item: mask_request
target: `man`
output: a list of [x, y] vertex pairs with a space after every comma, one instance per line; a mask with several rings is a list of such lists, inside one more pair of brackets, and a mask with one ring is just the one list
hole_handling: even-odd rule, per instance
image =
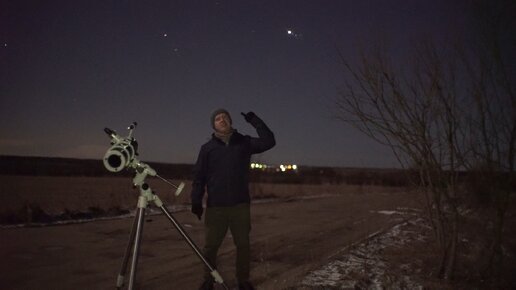
[[[232, 120], [230, 114], [225, 109], [218, 109], [211, 115], [211, 124], [214, 130], [211, 139], [202, 146], [195, 166], [191, 193], [192, 211], [200, 220], [203, 213], [202, 202], [206, 187], [207, 199], [205, 221], [205, 239], [204, 256], [215, 269], [217, 252], [224, 239], [228, 229], [231, 231], [237, 254], [236, 261], [236, 275], [239, 289], [254, 289], [250, 281], [250, 246], [249, 235], [251, 227], [250, 220], [249, 172], [251, 155], [263, 152], [271, 148], [275, 145], [274, 135], [264, 122], [252, 112], [246, 114], [242, 113], [246, 121], [256, 129], [259, 138], [242, 135], [232, 128]], [[213, 279], [206, 270], [204, 281], [200, 289], [213, 289]]]

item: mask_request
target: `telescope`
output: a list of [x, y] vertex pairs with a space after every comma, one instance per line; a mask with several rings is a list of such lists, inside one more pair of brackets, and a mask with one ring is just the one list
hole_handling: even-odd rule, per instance
[[135, 170], [135, 176], [133, 179], [133, 186], [139, 187], [140, 193], [137, 205], [137, 210], [130, 235], [129, 240], [123, 260], [122, 266], [118, 276], [116, 285], [117, 289], [121, 289], [124, 285], [124, 281], [130, 256], [132, 256], [128, 290], [134, 290], [136, 271], [139, 252], [143, 229], [145, 212], [149, 202], [153, 202], [165, 215], [171, 222], [194, 252], [201, 260], [208, 269], [210, 273], [216, 282], [221, 284], [225, 289], [229, 289], [218, 272], [205, 258], [197, 246], [191, 239], [183, 228], [179, 223], [172, 215], [160, 199], [145, 181], [146, 176], [155, 176], [177, 189], [174, 195], [178, 196], [184, 187], [184, 182], [177, 185], [158, 175], [157, 172], [148, 165], [138, 160], [138, 145], [137, 140], [131, 136], [138, 123], [132, 122], [127, 129], [129, 130], [128, 136], [124, 137], [119, 136], [114, 130], [105, 127], [104, 131], [111, 139], [111, 146], [104, 155], [103, 163], [107, 170], [111, 172], [118, 172], [126, 168]]
[[119, 172], [126, 168], [132, 168], [136, 170], [137, 174], [132, 182], [136, 186], [142, 182], [145, 178], [148, 175], [157, 177], [168, 184], [176, 188], [175, 196], [178, 196], [184, 187], [184, 183], [182, 181], [178, 186], [157, 174], [155, 170], [148, 165], [140, 161], [135, 157], [138, 156], [138, 143], [134, 137], [132, 137], [133, 132], [137, 125], [137, 122], [133, 122], [127, 128], [129, 131], [128, 136], [124, 137], [119, 136], [115, 131], [109, 128], [104, 128], [104, 132], [111, 137], [111, 146], [104, 155], [103, 162], [106, 169], [111, 172]]
[[113, 172], [118, 172], [125, 168], [129, 166], [134, 159], [138, 154], [137, 150], [138, 148], [138, 143], [132, 136], [133, 131], [136, 127], [138, 123], [134, 122], [127, 128], [130, 130], [128, 136], [124, 138], [120, 137], [115, 131], [109, 128], [105, 128], [104, 130], [107, 135], [111, 137], [111, 146], [108, 150], [104, 156], [103, 161], [105, 167], [108, 171]]

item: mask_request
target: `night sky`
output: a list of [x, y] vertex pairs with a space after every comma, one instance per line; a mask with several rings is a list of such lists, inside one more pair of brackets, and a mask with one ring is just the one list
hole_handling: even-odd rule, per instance
[[232, 114], [233, 125], [239, 132], [256, 136], [255, 130], [243, 120], [240, 112], [253, 111], [264, 120], [275, 133], [277, 145], [271, 150], [254, 159], [270, 164], [291, 163], [306, 165], [356, 167], [393, 167], [397, 164], [390, 150], [370, 140], [355, 129], [335, 119], [332, 103], [344, 81], [343, 67], [338, 59], [336, 46], [353, 63], [360, 49], [387, 38], [401, 63], [417, 41], [427, 37], [442, 40], [461, 29], [461, 5], [440, 1], [314, 1], [124, 1], [120, 0], [56, 1], [10, 1], [0, 0], [0, 154], [101, 159], [109, 146], [109, 138], [102, 130], [107, 126], [125, 137], [127, 125], [136, 120], [139, 124], [133, 135], [139, 140], [140, 160], [173, 163], [194, 163], [201, 145], [208, 140], [212, 132], [209, 120], [212, 110], [225, 107]]

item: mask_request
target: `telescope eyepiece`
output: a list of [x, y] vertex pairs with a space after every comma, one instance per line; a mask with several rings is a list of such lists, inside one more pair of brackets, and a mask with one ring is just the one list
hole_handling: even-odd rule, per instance
[[104, 127], [104, 131], [107, 135], [111, 136], [116, 133], [115, 131], [111, 129], [106, 127], [105, 129]]

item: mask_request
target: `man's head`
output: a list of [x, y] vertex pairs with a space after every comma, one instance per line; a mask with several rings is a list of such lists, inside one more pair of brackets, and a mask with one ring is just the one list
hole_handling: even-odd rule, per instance
[[232, 122], [231, 117], [228, 111], [224, 109], [217, 109], [212, 113], [211, 118], [211, 122], [212, 126], [215, 130], [216, 131], [223, 134], [230, 133], [232, 130]]

